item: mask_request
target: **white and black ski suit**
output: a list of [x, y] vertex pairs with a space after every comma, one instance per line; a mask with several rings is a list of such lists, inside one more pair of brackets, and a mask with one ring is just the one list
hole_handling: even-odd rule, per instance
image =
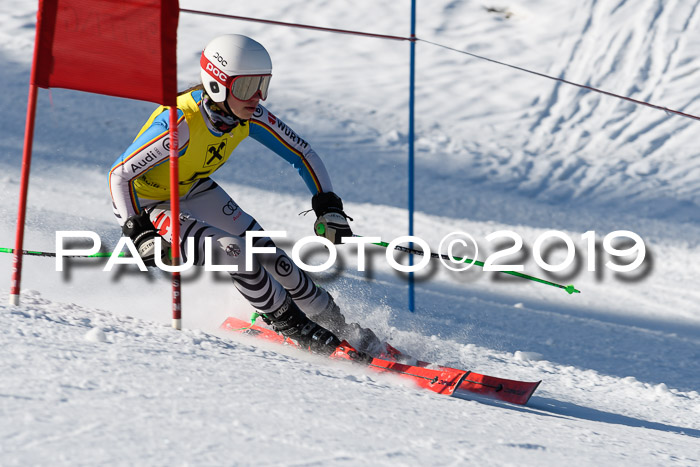
[[[222, 134], [213, 129], [202, 108], [202, 90], [195, 90], [178, 96], [179, 174], [181, 256], [186, 262], [189, 243], [194, 242], [194, 263], [201, 266], [204, 261], [204, 239], [211, 236], [213, 247], [223, 251], [217, 264], [236, 264], [239, 271], [230, 273], [235, 285], [252, 306], [263, 313], [279, 309], [288, 294], [307, 315], [312, 316], [323, 312], [332, 300], [327, 292], [315, 286], [311, 279], [278, 247], [274, 255], [262, 255], [264, 265], [254, 256], [251, 272], [245, 270], [245, 236], [248, 231], [262, 230], [261, 226], [232, 199], [209, 175], [226, 162], [237, 145], [249, 135], [291, 163], [297, 170], [313, 194], [332, 191], [332, 185], [324, 164], [312, 148], [285, 124], [262, 106], [258, 106], [251, 120], [237, 126], [231, 132]], [[118, 158], [110, 170], [109, 183], [115, 214], [121, 223], [146, 209], [159, 234], [170, 242], [169, 124], [169, 113], [165, 107], [159, 107], [151, 116], [127, 150]], [[264, 237], [255, 239], [254, 247], [275, 246], [271, 239]]]

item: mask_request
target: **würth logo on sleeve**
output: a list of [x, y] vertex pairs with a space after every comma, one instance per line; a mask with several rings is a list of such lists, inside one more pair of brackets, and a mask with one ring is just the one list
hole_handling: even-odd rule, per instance
[[208, 167], [216, 164], [223, 161], [226, 145], [226, 139], [217, 144], [213, 144], [209, 145], [207, 149], [207, 153], [205, 159], [204, 167]]

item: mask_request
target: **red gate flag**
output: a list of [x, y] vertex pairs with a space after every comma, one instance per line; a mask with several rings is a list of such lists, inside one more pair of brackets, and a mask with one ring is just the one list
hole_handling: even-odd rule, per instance
[[[30, 83], [20, 186], [20, 194], [11, 280], [10, 305], [19, 305], [24, 230], [38, 88], [64, 88], [159, 103], [170, 107], [170, 165], [172, 186], [177, 186], [178, 176], [177, 111], [176, 106], [177, 84], [177, 68], [176, 49], [179, 8], [178, 0], [39, 0], [35, 44]], [[180, 283], [179, 272], [173, 272], [173, 326], [180, 330]], [[171, 191], [171, 214], [173, 219], [179, 219], [178, 189]], [[179, 260], [179, 232], [173, 227], [172, 256], [175, 265]]]
[[40, 0], [37, 24], [37, 44], [36, 75], [31, 84], [45, 88], [64, 88], [154, 102], [166, 105], [175, 105], [177, 90], [177, 73], [176, 48], [179, 7], [178, 0]]

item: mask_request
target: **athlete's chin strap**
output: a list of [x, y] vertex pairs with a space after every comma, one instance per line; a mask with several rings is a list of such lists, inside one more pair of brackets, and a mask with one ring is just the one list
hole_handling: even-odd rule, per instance
[[221, 109], [211, 98], [206, 92], [203, 92], [203, 98], [202, 107], [212, 126], [218, 131], [222, 133], [227, 133], [231, 131], [239, 125], [245, 125], [246, 121], [241, 119], [235, 115], [225, 99], [224, 104], [226, 112]]

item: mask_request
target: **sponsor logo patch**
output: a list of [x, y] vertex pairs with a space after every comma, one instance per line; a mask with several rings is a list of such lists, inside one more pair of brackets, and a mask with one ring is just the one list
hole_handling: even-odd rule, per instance
[[224, 157], [226, 146], [226, 140], [219, 142], [221, 143], [208, 145], [205, 160], [203, 167], [209, 167], [218, 163], [222, 162]]
[[284, 256], [280, 256], [277, 260], [275, 265], [275, 269], [278, 275], [284, 277], [289, 276], [292, 271], [292, 265], [289, 259]]

